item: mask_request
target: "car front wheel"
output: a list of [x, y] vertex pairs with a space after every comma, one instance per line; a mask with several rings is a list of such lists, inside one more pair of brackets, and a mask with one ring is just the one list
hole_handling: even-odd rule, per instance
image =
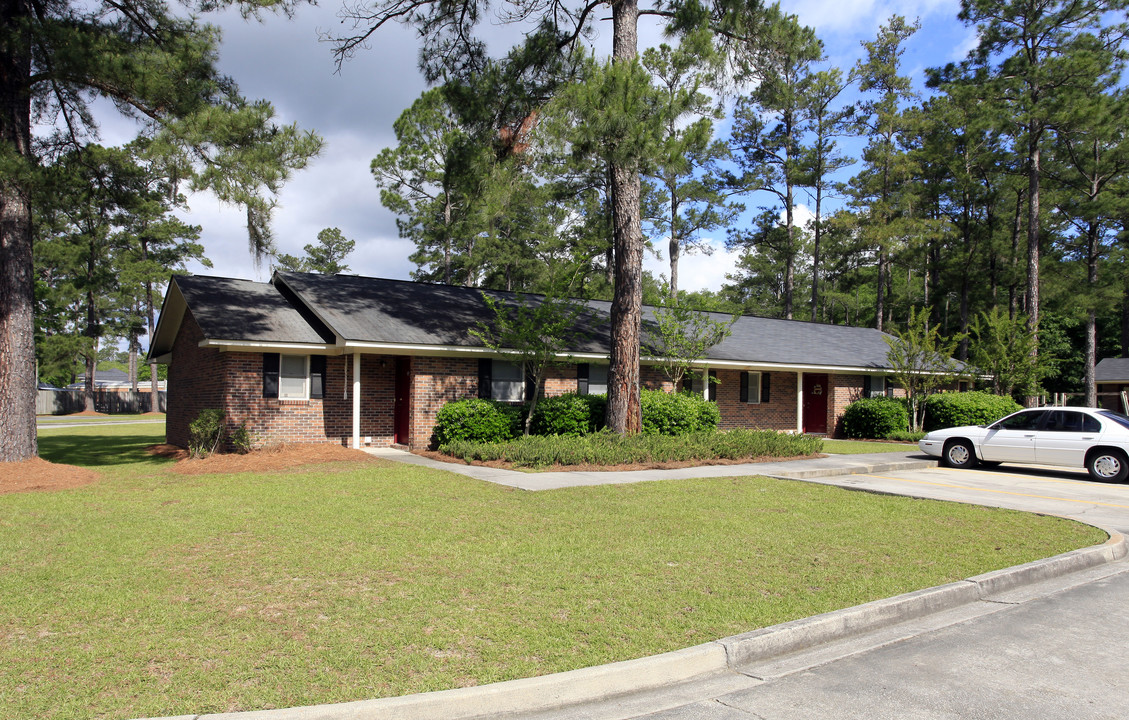
[[973, 447], [969, 441], [965, 440], [954, 440], [946, 444], [943, 456], [946, 465], [955, 468], [972, 468], [977, 462]]
[[1091, 476], [1096, 480], [1108, 482], [1124, 482], [1129, 476], [1129, 465], [1125, 453], [1115, 449], [1102, 449], [1092, 452], [1087, 461], [1087, 468]]

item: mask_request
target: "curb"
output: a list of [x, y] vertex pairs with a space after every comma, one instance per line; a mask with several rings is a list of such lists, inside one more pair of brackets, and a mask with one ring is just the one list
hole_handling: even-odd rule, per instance
[[815, 468], [768, 473], [772, 477], [787, 479], [802, 479], [818, 477], [829, 477], [892, 471], [926, 469], [938, 467], [938, 460], [901, 460], [884, 463], [877, 463], [868, 465], [846, 466], [831, 468]]
[[1105, 543], [943, 585], [790, 622], [659, 655], [548, 675], [473, 687], [370, 700], [283, 709], [156, 718], [150, 720], [427, 720], [468, 720], [511, 713], [543, 711], [643, 691], [735, 671], [742, 665], [802, 650], [987, 599], [1003, 592], [1119, 560], [1129, 555], [1129, 544], [1123, 535], [1114, 532]]

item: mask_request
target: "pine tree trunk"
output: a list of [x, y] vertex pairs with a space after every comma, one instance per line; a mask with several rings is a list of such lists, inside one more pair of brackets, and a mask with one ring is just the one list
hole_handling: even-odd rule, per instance
[[[616, 163], [610, 168], [615, 270], [615, 283], [611, 311], [611, 347], [606, 425], [609, 429], [620, 434], [638, 433], [641, 428], [639, 359], [641, 318], [643, 238], [641, 226], [639, 168]], [[638, 0], [619, 0], [613, 4], [613, 62], [632, 62], [637, 55]]]
[[[1097, 330], [1096, 311], [1092, 305], [1087, 314], [1084, 366], [1084, 387], [1086, 407], [1098, 407], [1096, 375], [1097, 351]], [[1098, 242], [1100, 227], [1098, 223], [1090, 222], [1087, 234], [1087, 282], [1089, 286], [1089, 295], [1088, 302], [1095, 303], [1094, 295], [1097, 288], [1099, 251]]]
[[[1028, 220], [1027, 235], [1028, 239], [1027, 264], [1027, 287], [1026, 298], [1028, 326], [1033, 338], [1031, 356], [1033, 362], [1037, 360], [1038, 352], [1038, 342], [1040, 287], [1039, 267], [1040, 261], [1040, 224], [1039, 220], [1040, 206], [1040, 150], [1037, 136], [1031, 134], [1029, 141], [1028, 178]], [[1038, 401], [1037, 396], [1028, 396], [1025, 403], [1029, 407], [1037, 406]]]
[[876, 329], [883, 332], [883, 324], [885, 303], [886, 271], [887, 273], [885, 252], [880, 248], [877, 257], [877, 269], [876, 304]]
[[810, 321], [817, 322], [817, 308], [819, 304], [819, 292], [820, 266], [821, 258], [820, 254], [821, 234], [821, 219], [822, 187], [820, 182], [815, 185], [815, 201], [814, 234], [812, 253], [812, 280], [810, 310]]
[[670, 210], [671, 214], [670, 237], [668, 249], [670, 267], [669, 296], [672, 301], [676, 301], [678, 294], [678, 268], [681, 246], [680, 238], [676, 229], [679, 201], [676, 189], [673, 182], [668, 184], [668, 189], [670, 196]]
[[[35, 456], [37, 452], [35, 400], [37, 391], [34, 337], [32, 234], [30, 196], [20, 179], [9, 176], [0, 178], [0, 462], [18, 462]], [[6, 0], [0, 7], [0, 30], [7, 38], [0, 46], [0, 141], [21, 158], [31, 158], [30, 107], [30, 53], [26, 36], [20, 37], [16, 30], [31, 13], [28, 0]]]

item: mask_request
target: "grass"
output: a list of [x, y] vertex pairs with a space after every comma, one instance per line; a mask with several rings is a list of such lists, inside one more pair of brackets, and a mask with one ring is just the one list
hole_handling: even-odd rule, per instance
[[341, 463], [306, 471], [210, 476], [175, 476], [160, 461], [143, 455], [144, 445], [158, 440], [159, 425], [46, 431], [40, 437], [45, 457], [98, 467], [103, 481], [73, 491], [0, 495], [0, 703], [7, 717], [124, 718], [269, 708], [397, 695], [536, 675], [653, 654], [973, 575], [1100, 542], [1103, 532], [1060, 519], [954, 504], [866, 494], [805, 483], [746, 477], [521, 492], [430, 469], [390, 463]]
[[847, 440], [823, 439], [823, 452], [830, 454], [864, 454], [869, 453], [898, 452], [902, 453], [918, 451], [919, 447], [915, 444]]
[[103, 415], [51, 415], [37, 416], [36, 421], [38, 425], [66, 424], [75, 423], [111, 423], [135, 420], [136, 421], [151, 421], [164, 420], [166, 414], [162, 413], [158, 415], [150, 414], [125, 414]]

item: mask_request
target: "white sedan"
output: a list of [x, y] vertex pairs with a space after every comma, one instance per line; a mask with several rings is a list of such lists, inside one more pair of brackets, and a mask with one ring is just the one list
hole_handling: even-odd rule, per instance
[[1022, 410], [989, 425], [956, 427], [930, 432], [918, 444], [923, 452], [940, 458], [944, 464], [956, 468], [968, 468], [980, 463], [992, 465], [1000, 463], [1033, 463], [1086, 468], [1094, 479], [1109, 482], [1124, 482], [1129, 476], [1129, 416], [1102, 409], [1053, 407]]

